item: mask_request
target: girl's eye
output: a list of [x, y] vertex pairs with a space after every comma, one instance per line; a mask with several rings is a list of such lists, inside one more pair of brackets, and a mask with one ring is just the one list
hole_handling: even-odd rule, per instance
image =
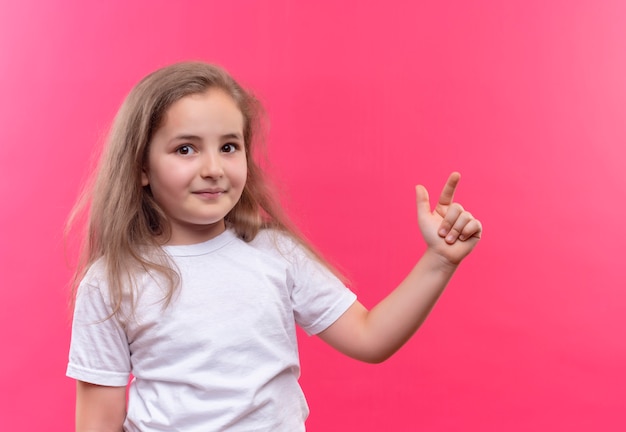
[[222, 147], [222, 151], [226, 153], [231, 153], [235, 152], [238, 148], [238, 144], [228, 143]]
[[188, 145], [184, 145], [177, 148], [176, 152], [181, 155], [189, 155], [193, 153], [194, 151], [192, 147]]

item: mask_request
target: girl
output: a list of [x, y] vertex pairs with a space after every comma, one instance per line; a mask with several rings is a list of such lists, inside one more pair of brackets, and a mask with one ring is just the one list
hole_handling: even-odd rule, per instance
[[158, 70], [142, 80], [129, 94], [116, 118], [91, 191], [85, 194], [75, 212], [88, 207], [89, 217], [83, 259], [74, 279], [75, 309], [67, 375], [77, 380], [76, 431], [302, 431], [309, 411], [297, 381], [299, 372], [295, 325], [321, 338], [341, 352], [362, 361], [381, 362], [398, 350], [423, 322], [462, 259], [474, 248], [482, 232], [481, 224], [452, 199], [460, 176], [452, 173], [432, 213], [426, 188], [417, 186], [418, 222], [428, 249], [408, 276], [388, 297], [368, 312], [287, 220], [270, 191], [254, 154], [260, 107], [253, 97], [220, 68], [202, 63], [181, 63]]

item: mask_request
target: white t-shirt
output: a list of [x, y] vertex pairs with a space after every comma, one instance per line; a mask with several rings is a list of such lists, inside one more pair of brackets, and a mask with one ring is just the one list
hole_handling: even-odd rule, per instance
[[188, 432], [227, 431], [303, 431], [308, 408], [297, 380], [300, 372], [295, 325], [299, 325], [309, 334], [315, 334], [325, 329], [350, 307], [357, 297], [325, 268], [287, 237], [268, 230], [262, 231], [251, 244], [241, 240], [229, 229], [222, 234], [202, 244], [164, 247], [180, 272], [182, 284], [170, 305], [164, 309], [162, 302], [164, 291], [148, 274], [142, 276], [134, 317], [122, 320], [115, 318], [105, 319], [112, 311], [101, 261], [94, 264], [79, 287], [75, 311], [67, 375], [75, 379], [106, 386], [126, 386], [131, 373], [134, 377], [129, 390], [128, 414], [123, 428], [127, 431], [183, 431]]

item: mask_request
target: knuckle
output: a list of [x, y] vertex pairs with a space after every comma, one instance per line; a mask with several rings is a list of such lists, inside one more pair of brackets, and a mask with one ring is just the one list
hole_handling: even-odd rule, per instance
[[440, 227], [447, 230], [451, 229], [452, 225], [452, 224], [449, 220], [445, 219], [443, 220], [442, 221]]

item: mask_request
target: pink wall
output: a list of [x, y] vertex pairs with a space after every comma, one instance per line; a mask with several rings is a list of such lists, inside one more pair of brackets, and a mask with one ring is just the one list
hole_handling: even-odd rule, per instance
[[271, 116], [270, 152], [288, 195], [294, 215], [319, 246], [348, 272], [363, 303], [372, 306], [400, 280], [423, 249], [416, 226], [413, 185], [421, 181], [435, 193], [452, 169], [464, 173], [459, 197], [485, 224], [484, 240], [467, 261], [420, 333], [389, 362], [376, 366], [360, 364], [331, 351], [318, 340], [302, 338], [303, 384], [313, 411], [308, 426], [310, 431], [431, 431], [626, 430], [626, 284], [624, 279], [626, 122], [626, 5], [622, 0], [516, 1], [377, 2], [291, 1], [156, 2], [2, 1], [0, 7], [0, 240], [0, 327], [2, 333], [0, 423], [3, 430], [68, 431], [73, 426], [74, 382], [64, 377], [69, 339], [66, 287], [70, 272], [63, 255], [62, 227], [93, 153], [125, 93], [141, 77], [157, 67], [182, 59], [201, 59], [220, 63], [261, 95]]

